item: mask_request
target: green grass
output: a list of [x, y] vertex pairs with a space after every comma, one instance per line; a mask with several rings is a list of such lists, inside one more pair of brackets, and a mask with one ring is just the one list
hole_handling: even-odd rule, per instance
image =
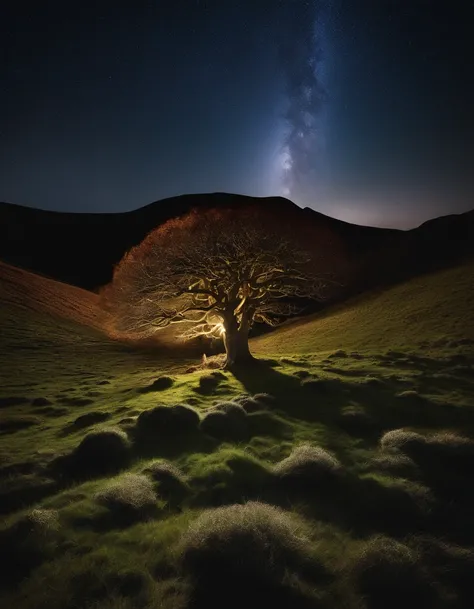
[[[453, 432], [474, 439], [474, 293], [473, 266], [466, 265], [374, 294], [252, 341], [252, 349], [263, 361], [250, 370], [220, 373], [208, 381], [212, 371], [186, 371], [196, 362], [188, 355], [167, 349], [144, 352], [104, 339], [95, 328], [10, 303], [1, 308], [0, 461], [0, 546], [9, 558], [0, 571], [0, 606], [22, 609], [89, 609], [261, 607], [372, 609], [404, 605], [468, 609], [474, 605], [470, 574], [474, 559], [473, 493], [474, 450], [472, 442], [458, 442]], [[206, 433], [206, 426], [189, 425], [185, 434], [166, 422], [166, 432], [147, 423], [154, 419], [141, 415], [156, 406], [188, 403], [201, 417], [218, 411], [225, 418], [226, 434]], [[124, 440], [125, 453], [117, 442], [104, 441], [87, 453], [77, 448], [91, 431], [115, 429]], [[235, 568], [235, 552], [250, 561], [257, 557], [249, 549], [262, 542], [251, 595], [247, 571]], [[387, 431], [402, 428], [428, 439], [410, 445], [402, 441], [380, 440]], [[263, 393], [275, 398], [242, 401], [245, 411], [225, 403]], [[111, 472], [94, 467], [103, 461], [111, 466]], [[218, 509], [245, 503], [244, 508]]]
[[298, 322], [291, 322], [277, 332], [257, 338], [253, 343], [253, 351], [258, 354], [278, 353], [282, 355], [307, 354], [318, 352], [332, 352], [343, 348], [346, 352], [357, 351], [364, 352], [383, 351], [387, 349], [416, 350], [436, 353], [458, 347], [457, 342], [469, 340], [474, 344], [474, 263], [470, 262], [456, 268], [422, 276], [405, 283], [369, 295], [365, 294], [349, 302]]

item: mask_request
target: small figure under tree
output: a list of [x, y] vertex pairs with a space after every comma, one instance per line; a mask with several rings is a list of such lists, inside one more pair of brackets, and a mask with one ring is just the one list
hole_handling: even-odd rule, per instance
[[254, 322], [262, 322], [273, 326], [302, 310], [301, 303], [313, 299], [321, 299], [329, 282], [314, 273], [314, 262], [308, 254], [300, 251], [297, 239], [289, 237], [289, 230], [275, 225], [275, 217], [260, 209], [238, 209], [214, 209], [194, 210], [180, 218], [170, 220], [150, 233], [140, 244], [129, 251], [115, 268], [112, 282], [104, 291], [103, 296], [114, 321], [116, 332], [139, 337], [147, 337], [172, 324], [183, 324], [182, 338], [191, 338], [199, 336], [222, 337], [226, 352], [226, 366], [230, 367], [253, 360], [249, 348], [249, 332]]

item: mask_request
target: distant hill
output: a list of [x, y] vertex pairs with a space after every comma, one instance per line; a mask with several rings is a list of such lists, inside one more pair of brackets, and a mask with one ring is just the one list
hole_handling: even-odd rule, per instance
[[163, 200], [130, 212], [109, 214], [85, 214], [52, 212], [0, 202], [0, 260], [92, 291], [111, 280], [113, 267], [128, 249], [142, 240], [149, 231], [172, 217], [179, 216], [194, 207], [210, 207], [221, 206], [238, 207], [243, 205], [264, 206], [272, 210], [282, 222], [294, 222], [304, 228], [308, 240], [318, 244], [327, 252], [330, 263], [336, 257], [345, 269], [344, 282], [348, 293], [358, 292], [385, 282], [389, 283], [423, 271], [447, 266], [474, 254], [474, 212], [433, 220], [412, 231], [402, 231], [353, 225], [321, 214], [309, 208], [302, 209], [282, 197], [258, 198], [222, 193], [181, 196]]

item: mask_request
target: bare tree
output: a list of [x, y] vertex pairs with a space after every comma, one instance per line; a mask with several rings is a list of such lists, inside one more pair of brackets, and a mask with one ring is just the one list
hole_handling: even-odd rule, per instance
[[115, 269], [112, 283], [104, 290], [104, 298], [113, 317], [116, 331], [139, 337], [145, 337], [173, 324], [183, 325], [182, 337], [189, 338], [199, 336], [222, 337], [226, 352], [228, 367], [252, 360], [249, 348], [249, 332], [254, 322], [262, 322], [273, 326], [301, 310], [302, 299], [321, 299], [329, 282], [314, 274], [311, 257], [299, 249], [297, 240], [288, 236], [288, 231], [273, 226], [269, 214], [255, 210], [195, 210], [180, 218], [170, 220], [150, 233], [143, 242], [129, 251]]

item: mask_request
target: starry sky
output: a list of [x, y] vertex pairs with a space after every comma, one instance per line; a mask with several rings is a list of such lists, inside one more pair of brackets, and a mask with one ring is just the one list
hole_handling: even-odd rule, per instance
[[170, 196], [201, 192], [232, 192], [257, 196], [284, 195], [296, 203], [348, 222], [410, 229], [431, 217], [474, 209], [474, 72], [469, 56], [474, 53], [474, 38], [471, 32], [474, 3], [466, 0], [439, 2], [424, 0], [158, 0], [72, 2], [18, 0], [0, 9], [0, 200], [51, 210], [90, 212], [117, 212], [130, 210]]

